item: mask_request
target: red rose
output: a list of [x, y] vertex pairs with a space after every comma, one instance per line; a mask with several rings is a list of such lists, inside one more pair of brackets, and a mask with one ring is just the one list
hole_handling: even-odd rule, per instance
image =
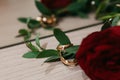
[[72, 1], [73, 0], [41, 0], [42, 3], [48, 8], [52, 10], [57, 9], [63, 8], [69, 5]]
[[92, 80], [120, 80], [120, 26], [116, 27], [114, 27], [107, 29], [103, 31], [97, 32], [95, 32], [91, 34], [86, 38], [83, 40], [77, 53], [76, 54], [76, 58], [78, 62], [78, 63], [84, 71], [91, 79]]

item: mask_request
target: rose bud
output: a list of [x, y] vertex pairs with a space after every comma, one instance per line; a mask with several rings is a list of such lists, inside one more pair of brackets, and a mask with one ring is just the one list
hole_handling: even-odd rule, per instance
[[73, 0], [41, 0], [41, 1], [45, 6], [51, 10], [60, 9], [65, 7], [69, 5], [72, 1]]
[[76, 52], [76, 57], [77, 61], [80, 66], [88, 76], [89, 78], [90, 76], [91, 80], [120, 80], [120, 26], [116, 26], [116, 27], [109, 28], [105, 30], [99, 32], [95, 32], [91, 34], [85, 38], [83, 40], [81, 44], [77, 53]]

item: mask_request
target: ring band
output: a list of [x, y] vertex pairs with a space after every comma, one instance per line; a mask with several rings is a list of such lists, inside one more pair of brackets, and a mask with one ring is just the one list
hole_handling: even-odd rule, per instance
[[61, 45], [57, 46], [57, 49], [59, 52], [60, 59], [62, 63], [68, 66], [76, 66], [77, 65], [77, 61], [75, 59], [73, 60], [67, 60], [63, 57], [62, 52], [65, 51], [66, 48], [73, 46], [73, 44], [69, 44], [65, 45]]
[[57, 48], [58, 51], [63, 51], [67, 48], [71, 46], [73, 46], [73, 44], [67, 44], [65, 45], [58, 45]]

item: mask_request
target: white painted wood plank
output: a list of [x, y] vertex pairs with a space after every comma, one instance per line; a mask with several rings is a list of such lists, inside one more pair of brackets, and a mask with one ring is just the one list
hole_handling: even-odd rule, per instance
[[[87, 76], [84, 73], [80, 67], [78, 66], [72, 68], [64, 65], [60, 62], [48, 63], [43, 63], [45, 59], [28, 59], [22, 58], [22, 55], [26, 52], [30, 50], [24, 45], [26, 44], [22, 44], [22, 45], [15, 46], [13, 47], [0, 50], [0, 80], [88, 80]], [[101, 25], [98, 26], [86, 29], [73, 32], [67, 34], [70, 38], [71, 42], [73, 42], [73, 44], [80, 44], [83, 38], [92, 32], [100, 30], [100, 27]], [[48, 38], [41, 40], [41, 44], [48, 42], [48, 47], [46, 48], [55, 49], [58, 44], [58, 43], [54, 37], [49, 37], [51, 38]]]
[[[31, 17], [35, 18], [40, 15], [40, 14], [34, 4], [34, 0], [0, 0], [0, 47], [16, 43], [23, 41], [23, 38], [16, 38], [14, 37], [18, 34], [18, 30], [22, 28], [26, 28], [26, 25], [23, 24], [17, 21], [17, 18], [20, 17]], [[61, 21], [57, 27], [58, 27], [65, 31], [68, 30], [76, 28], [81, 27], [92, 24], [99, 22], [94, 19], [94, 14], [90, 14], [90, 15], [89, 19], [82, 19], [78, 17], [67, 17], [61, 20]], [[42, 38], [42, 36], [45, 36], [53, 33], [52, 32], [52, 31], [47, 30], [43, 29], [40, 29], [36, 32], [40, 32]], [[33, 34], [32, 39], [35, 38], [35, 34], [34, 36]]]

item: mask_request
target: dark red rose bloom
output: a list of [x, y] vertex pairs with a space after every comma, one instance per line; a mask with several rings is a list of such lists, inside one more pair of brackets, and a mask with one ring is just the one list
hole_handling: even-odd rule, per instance
[[41, 0], [42, 3], [48, 8], [52, 10], [57, 9], [63, 8], [69, 5], [72, 1], [73, 0]]
[[76, 58], [78, 62], [78, 63], [84, 71], [91, 79], [92, 80], [120, 80], [120, 26], [115, 26], [117, 27], [114, 27], [107, 29], [103, 31], [97, 32], [95, 32], [91, 34], [83, 40], [77, 53], [76, 54]]

